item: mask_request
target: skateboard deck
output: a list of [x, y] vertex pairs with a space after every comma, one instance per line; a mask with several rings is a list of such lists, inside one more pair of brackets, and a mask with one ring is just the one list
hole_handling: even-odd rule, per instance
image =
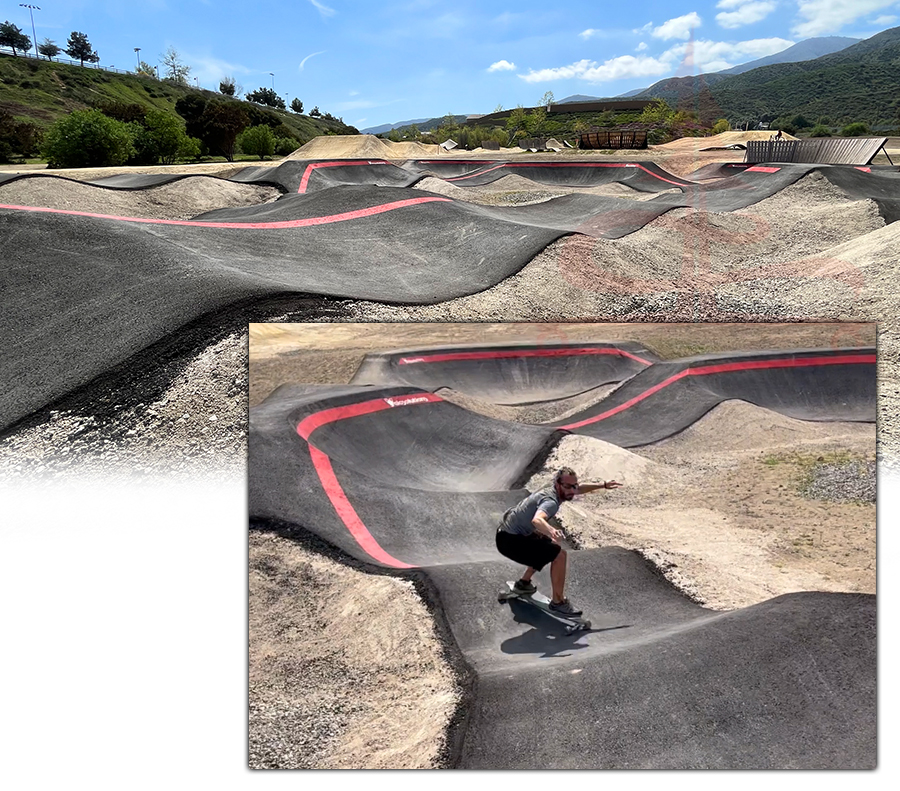
[[539, 592], [532, 594], [521, 593], [514, 590], [515, 581], [506, 581], [504, 589], [499, 592], [498, 601], [503, 604], [511, 599], [517, 599], [527, 603], [543, 611], [556, 620], [566, 625], [566, 632], [570, 634], [578, 631], [591, 629], [591, 622], [581, 617], [567, 616], [550, 609], [550, 599]]

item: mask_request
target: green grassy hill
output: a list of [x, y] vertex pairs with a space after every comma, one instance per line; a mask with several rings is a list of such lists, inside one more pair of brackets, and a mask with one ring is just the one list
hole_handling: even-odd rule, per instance
[[[200, 95], [207, 99], [229, 99], [222, 94], [143, 76], [113, 73], [93, 68], [9, 55], [0, 53], [0, 110], [6, 110], [19, 121], [32, 122], [44, 128], [72, 111], [112, 102], [135, 104], [175, 113], [176, 100], [189, 95]], [[322, 134], [356, 134], [357, 130], [337, 119], [316, 118], [270, 108], [262, 108], [277, 114], [302, 144]], [[234, 99], [242, 104], [259, 108], [262, 106]]]

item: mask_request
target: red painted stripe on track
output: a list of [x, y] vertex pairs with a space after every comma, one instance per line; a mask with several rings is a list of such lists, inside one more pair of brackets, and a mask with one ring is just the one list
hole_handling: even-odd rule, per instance
[[338, 481], [328, 456], [313, 445], [309, 437], [319, 427], [343, 419], [377, 412], [392, 408], [444, 401], [440, 397], [430, 393], [423, 392], [382, 398], [329, 409], [310, 415], [298, 424], [295, 431], [308, 443], [313, 464], [322, 485], [337, 514], [361, 548], [373, 558], [387, 565], [397, 568], [416, 568], [414, 566], [395, 559], [381, 548], [353, 508]]
[[871, 173], [871, 167], [869, 167], [857, 166], [856, 169], [862, 171], [862, 172]]
[[623, 350], [607, 348], [600, 349], [583, 347], [583, 348], [488, 351], [448, 353], [417, 356], [402, 358], [397, 363], [401, 365], [454, 361], [462, 360], [497, 359], [529, 357], [583, 356], [588, 355], [603, 354], [627, 357], [649, 366], [651, 362]]
[[744, 172], [758, 172], [773, 173], [777, 172], [782, 168], [776, 167], [754, 166], [746, 169]]
[[653, 177], [677, 186], [691, 186], [682, 181], [673, 181], [651, 171], [639, 163], [504, 163], [475, 173], [444, 179], [450, 182], [473, 178], [500, 168], [554, 167], [558, 168], [563, 167], [573, 168], [588, 167], [627, 168], [636, 168], [641, 170]]
[[0, 204], [0, 209], [5, 209], [89, 217], [137, 223], [194, 227], [225, 228], [246, 230], [299, 228], [329, 224], [372, 216], [399, 209], [430, 202], [453, 202], [450, 198], [424, 197], [404, 200], [339, 214], [287, 221], [248, 223], [197, 221], [185, 221], [117, 216], [94, 213], [36, 207]]
[[822, 365], [876, 363], [876, 354], [856, 354], [837, 357], [814, 357], [810, 358], [750, 361], [719, 364], [685, 369], [652, 387], [622, 404], [596, 416], [574, 423], [559, 427], [570, 430], [598, 422], [621, 412], [640, 402], [673, 383], [688, 376], [698, 376], [744, 370], [755, 370], [776, 368], [805, 367]]
[[396, 568], [414, 568], [416, 567], [396, 559], [383, 550], [362, 522], [347, 498], [337, 479], [328, 456], [310, 444], [309, 448], [313, 464], [324, 488], [338, 515], [350, 531], [354, 538], [363, 550], [377, 561]]
[[356, 161], [352, 162], [342, 161], [335, 161], [309, 164], [304, 171], [297, 193], [305, 193], [308, 185], [308, 182], [312, 174], [316, 169], [328, 167], [364, 165], [387, 165], [392, 163], [382, 160], [372, 161]]

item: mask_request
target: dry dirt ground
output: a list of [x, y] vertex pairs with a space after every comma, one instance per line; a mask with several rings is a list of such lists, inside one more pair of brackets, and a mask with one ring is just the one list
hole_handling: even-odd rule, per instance
[[[620, 489], [588, 495], [564, 506], [559, 517], [570, 543], [577, 547], [620, 546], [639, 551], [684, 593], [714, 610], [742, 607], [785, 593], [804, 590], [875, 592], [875, 503], [870, 501], [837, 503], [803, 496], [810, 471], [834, 462], [875, 460], [875, 428], [872, 424], [810, 423], [786, 418], [742, 402], [724, 402], [684, 433], [651, 446], [629, 451], [587, 437], [567, 436], [527, 488], [543, 486], [556, 466], [570, 465], [586, 480], [615, 478], [625, 485]], [[313, 662], [310, 679], [302, 694], [341, 702], [350, 688], [343, 680], [318, 673], [323, 633], [334, 635], [335, 621], [301, 608], [296, 587], [286, 573], [262, 575], [258, 567], [261, 541], [268, 540], [265, 561], [283, 569], [292, 564], [294, 577], [327, 565], [333, 577], [311, 589], [316, 599], [350, 601], [375, 632], [409, 628], [421, 618], [418, 611], [384, 614], [365, 600], [373, 578], [323, 555], [305, 539], [291, 541], [281, 535], [251, 533], [250, 566], [251, 613], [264, 602], [268, 615], [258, 623], [251, 619], [251, 645], [264, 642], [272, 651], [252, 670], [251, 713], [265, 700], [268, 718], [251, 717], [251, 741], [260, 746], [255, 765], [266, 766], [270, 741], [294, 757], [282, 765], [331, 766], [338, 760], [352, 766], [434, 766], [449, 748], [445, 730], [404, 737], [407, 696], [388, 682], [353, 699], [361, 708], [349, 713], [344, 703], [334, 716], [309, 708], [297, 719], [298, 698], [282, 679], [287, 659]], [[623, 324], [435, 324], [251, 324], [250, 329], [250, 404], [260, 403], [279, 383], [346, 383], [367, 351], [474, 342], [594, 340], [638, 340], [665, 358], [728, 350], [771, 348], [803, 348], [874, 342], [874, 325], [792, 324], [783, 325]], [[449, 672], [455, 660], [444, 634], [421, 632], [429, 657], [439, 657], [443, 643], [445, 662], [428, 665], [420, 645], [403, 662], [414, 665], [429, 683], [417, 687], [421, 697], [411, 705], [446, 726], [453, 722], [453, 703], [464, 695], [465, 681]], [[494, 417], [531, 421], [559, 416], [545, 407], [501, 408], [445, 389], [441, 396]], [[367, 729], [375, 710], [398, 724], [390, 743], [362, 745], [356, 734]], [[374, 677], [397, 661], [397, 655], [370, 658], [367, 670]], [[339, 631], [344, 641], [336, 649], [355, 656], [355, 630]], [[308, 756], [303, 747], [317, 730], [324, 734], [320, 751]], [[296, 726], [290, 734], [276, 724], [287, 719]], [[288, 636], [273, 644], [272, 633]]]

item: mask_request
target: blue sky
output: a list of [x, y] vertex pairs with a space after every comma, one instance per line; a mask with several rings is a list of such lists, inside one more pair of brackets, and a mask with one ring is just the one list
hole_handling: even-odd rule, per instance
[[[217, 90], [220, 78], [231, 75], [245, 91], [271, 86], [289, 102], [300, 97], [307, 111], [316, 105], [360, 129], [415, 118], [491, 112], [498, 107], [535, 106], [547, 90], [558, 100], [574, 94], [614, 96], [667, 77], [720, 70], [777, 52], [805, 38], [835, 35], [864, 38], [900, 23], [900, 0], [720, 0], [579, 4], [521, 0], [506, 5], [475, 0], [384, 0], [375, 3], [334, 0], [144, 0], [132, 3], [108, 0], [32, 0], [37, 41], [49, 38], [63, 47], [73, 29], [85, 33], [105, 66], [135, 69], [135, 47], [141, 47], [140, 58], [156, 65], [168, 47], [174, 47], [201, 87]], [[0, 15], [33, 35], [29, 10], [7, 0]]]

